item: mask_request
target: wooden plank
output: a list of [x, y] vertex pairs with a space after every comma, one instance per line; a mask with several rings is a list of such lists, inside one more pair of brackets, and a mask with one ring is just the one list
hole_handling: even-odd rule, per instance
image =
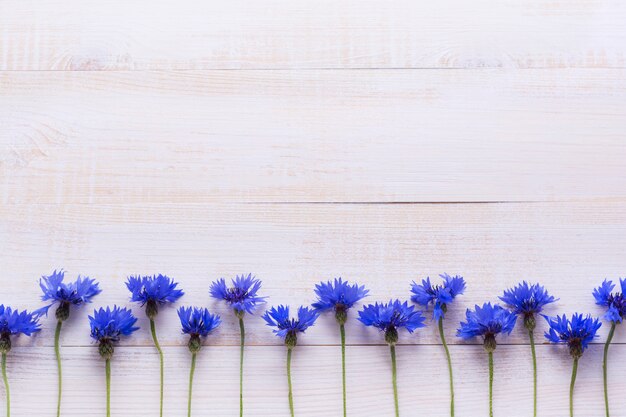
[[[237, 347], [240, 334], [233, 313], [207, 295], [211, 280], [254, 271], [264, 282], [263, 294], [268, 295], [270, 304], [286, 303], [294, 306], [314, 302], [313, 286], [317, 282], [339, 276], [364, 283], [372, 292], [368, 301], [408, 298], [410, 281], [444, 272], [463, 274], [469, 283], [467, 293], [452, 306], [446, 326], [449, 343], [460, 343], [453, 333], [467, 306], [494, 300], [504, 289], [523, 279], [540, 280], [560, 301], [547, 314], [585, 312], [602, 315], [602, 308], [595, 306], [591, 291], [605, 278], [624, 277], [623, 255], [626, 251], [626, 203], [560, 203], [516, 204], [348, 205], [252, 205], [248, 204], [204, 205], [154, 204], [108, 205], [3, 205], [0, 228], [3, 237], [0, 256], [5, 278], [0, 290], [1, 301], [33, 309], [40, 305], [37, 278], [55, 268], [66, 268], [72, 277], [81, 272], [101, 280], [105, 291], [93, 306], [116, 304], [130, 305], [124, 281], [128, 274], [166, 273], [178, 279], [187, 294], [180, 303], [207, 306], [223, 315], [225, 322], [214, 343]], [[166, 308], [157, 319], [162, 344], [176, 347], [184, 344], [175, 310]], [[66, 325], [65, 343], [74, 346], [90, 345], [86, 310], [79, 312]], [[317, 345], [338, 344], [338, 330], [332, 316], [325, 316], [303, 343]], [[280, 342], [257, 316], [246, 319], [249, 345], [274, 345]], [[347, 330], [349, 344], [381, 344], [382, 335], [351, 320]], [[402, 343], [440, 344], [436, 328], [430, 322], [430, 327], [401, 339]], [[146, 319], [138, 306], [134, 306], [143, 329], [129, 344], [147, 346], [152, 344]], [[52, 342], [53, 318], [48, 319], [41, 338], [23, 343], [49, 346]], [[521, 327], [502, 343], [528, 343], [527, 336]], [[626, 343], [626, 335], [617, 331], [615, 342]], [[540, 319], [538, 338], [546, 327]], [[603, 337], [609, 329], [600, 329]]]
[[0, 143], [5, 145], [0, 152], [1, 201], [5, 203], [199, 203], [219, 201], [346, 202], [609, 200], [626, 199], [624, 160], [626, 156], [626, 74], [624, 70], [534, 70], [364, 71], [224, 71], [77, 73], [6, 72], [0, 75]]
[[468, 68], [505, 67], [509, 68], [624, 67], [626, 60], [626, 4], [611, 0], [584, 0], [564, 3], [550, 0], [510, 1], [483, 0], [470, 3], [460, 0], [447, 0], [436, 2], [397, 1], [392, 4], [378, 0], [350, 0], [339, 3], [329, 0], [298, 2], [278, 0], [251, 3], [243, 0], [225, 2], [171, 1], [133, 1], [113, 0], [105, 3], [73, 0], [4, 0], [0, 6], [0, 70], [89, 70], [350, 68]]
[[[414, 415], [416, 410], [429, 417], [444, 417], [448, 415], [448, 380], [444, 356], [440, 346], [399, 346], [397, 350], [399, 393], [401, 415]], [[296, 416], [338, 416], [341, 409], [340, 353], [337, 347], [303, 346], [295, 349], [292, 366]], [[137, 348], [119, 347], [112, 362], [112, 416], [148, 417], [158, 413], [158, 359], [153, 348]], [[56, 386], [56, 366], [52, 348], [20, 348], [11, 352], [9, 360], [9, 377], [11, 382], [13, 415], [55, 416]], [[347, 349], [347, 372], [350, 415], [369, 417], [393, 415], [389, 352], [387, 346], [357, 347]], [[195, 415], [236, 415], [238, 411], [238, 349], [234, 347], [206, 347], [200, 352], [196, 372], [193, 407]], [[246, 415], [288, 417], [284, 346], [251, 347], [246, 350], [245, 400]], [[63, 348], [64, 366], [64, 415], [104, 416], [104, 366], [95, 347]], [[532, 415], [532, 375], [529, 346], [499, 346], [495, 353], [494, 409], [495, 415]], [[461, 417], [487, 415], [488, 391], [487, 358], [481, 347], [453, 346], [451, 350], [456, 372], [456, 416]], [[563, 347], [541, 346], [537, 348], [539, 368], [539, 415], [567, 415], [568, 395], [571, 360]], [[576, 414], [583, 416], [597, 416], [603, 413], [601, 346], [593, 345], [580, 361], [575, 400]], [[185, 346], [165, 348], [166, 370], [165, 413], [170, 416], [185, 416], [190, 355]], [[626, 352], [621, 345], [611, 350], [609, 381], [612, 406], [616, 416], [626, 406], [626, 399], [618, 393], [623, 392]], [[515, 412], [511, 413], [511, 398], [515, 398]], [[0, 401], [4, 402], [4, 390], [0, 390]], [[32, 400], [33, 392], [37, 392], [37, 401]]]

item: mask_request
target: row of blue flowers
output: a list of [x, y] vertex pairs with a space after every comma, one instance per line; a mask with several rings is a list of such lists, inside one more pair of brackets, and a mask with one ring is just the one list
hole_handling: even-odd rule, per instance
[[[528, 333], [532, 353], [534, 402], [534, 415], [537, 416], [537, 368], [534, 337], [537, 315], [543, 316], [550, 327], [544, 336], [551, 342], [566, 344], [573, 359], [572, 379], [570, 386], [570, 415], [573, 416], [573, 396], [578, 362], [601, 326], [600, 319], [576, 313], [569, 318], [565, 315], [552, 317], [541, 314], [546, 305], [558, 301], [539, 284], [529, 284], [525, 281], [506, 291], [499, 297], [505, 306], [488, 303], [466, 310], [466, 320], [460, 323], [456, 336], [466, 339], [481, 337], [488, 356], [489, 372], [489, 411], [493, 417], [493, 358], [497, 335], [511, 333], [519, 317]], [[56, 305], [55, 353], [58, 365], [58, 390], [57, 417], [61, 416], [62, 380], [59, 338], [63, 324], [69, 317], [72, 308], [89, 302], [102, 291], [94, 279], [79, 276], [74, 282], [65, 283], [65, 272], [61, 270], [41, 278], [42, 300], [50, 303], [35, 312], [19, 311], [0, 304], [0, 352], [2, 356], [2, 373], [7, 395], [7, 416], [10, 417], [10, 399], [6, 368], [7, 353], [11, 350], [11, 336], [23, 334], [29, 337], [40, 330], [40, 318]], [[343, 389], [343, 416], [347, 416], [345, 345], [345, 327], [349, 310], [370, 293], [365, 287], [338, 279], [315, 285], [317, 301], [310, 306], [300, 306], [293, 318], [289, 306], [280, 305], [267, 309], [262, 317], [277, 336], [282, 338], [287, 349], [288, 400], [292, 417], [294, 413], [291, 377], [291, 357], [299, 335], [315, 324], [320, 314], [327, 311], [334, 312], [341, 340]], [[425, 326], [425, 315], [406, 301], [391, 300], [387, 302], [366, 305], [358, 313], [358, 319], [362, 324], [379, 329], [390, 348], [395, 415], [399, 416], [395, 346], [398, 341], [398, 330], [405, 329], [410, 333]], [[175, 280], [160, 274], [152, 276], [130, 276], [126, 283], [132, 301], [141, 304], [148, 318], [154, 343], [160, 357], [160, 415], [163, 416], [163, 353], [158, 341], [155, 320], [161, 306], [177, 302], [184, 294]], [[466, 282], [462, 277], [443, 274], [441, 282], [433, 285], [429, 278], [411, 285], [411, 302], [426, 307], [432, 306], [432, 317], [437, 324], [448, 364], [450, 384], [450, 415], [454, 417], [455, 409], [452, 359], [444, 336], [443, 323], [449, 304], [466, 290]], [[97, 309], [89, 318], [91, 337], [97, 342], [100, 355], [105, 360], [107, 417], [110, 417], [110, 386], [111, 364], [116, 342], [138, 330], [137, 319], [129, 309], [115, 306]], [[241, 337], [240, 366], [240, 417], [244, 416], [243, 387], [243, 360], [245, 341], [244, 318], [266, 302], [266, 297], [258, 296], [262, 282], [249, 274], [232, 279], [230, 285], [222, 278], [212, 283], [209, 290], [212, 297], [227, 302], [238, 319]], [[188, 347], [191, 353], [190, 381], [188, 403], [188, 417], [191, 413], [193, 379], [197, 354], [201, 348], [203, 339], [221, 324], [221, 318], [205, 308], [179, 307], [178, 312], [183, 333], [189, 335]], [[604, 388], [606, 417], [610, 414], [607, 383], [607, 354], [616, 326], [626, 314], [626, 279], [620, 279], [620, 291], [614, 291], [616, 285], [606, 280], [592, 292], [596, 303], [606, 307], [605, 318], [611, 325], [604, 352]]]

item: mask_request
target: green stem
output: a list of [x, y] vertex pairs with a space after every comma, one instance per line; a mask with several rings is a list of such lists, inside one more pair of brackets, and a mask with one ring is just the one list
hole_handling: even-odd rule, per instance
[[244, 357], [245, 335], [245, 331], [243, 317], [239, 317], [240, 335], [240, 376], [239, 380], [240, 396], [240, 417], [243, 417], [243, 371]]
[[288, 348], [287, 359], [287, 370], [288, 384], [289, 392], [288, 394], [291, 417], [294, 417], [294, 413], [293, 394], [292, 390], [291, 369], [292, 348]]
[[10, 417], [10, 392], [9, 385], [6, 372], [6, 368], [7, 354], [3, 352], [1, 362], [2, 360], [2, 374], [4, 382], [6, 393], [6, 405], [7, 403], [6, 412], [6, 417]]
[[111, 368], [110, 359], [106, 359], [105, 365], [106, 373], [106, 407], [107, 417], [110, 417], [110, 404], [111, 382]]
[[397, 378], [397, 373], [396, 358], [395, 345], [390, 345], [390, 350], [392, 365], [392, 381], [394, 398], [395, 414], [396, 417], [399, 417], [399, 405], [398, 401]]
[[493, 417], [493, 385], [494, 369], [493, 356], [493, 352], [488, 352], [489, 362], [489, 417]]
[[572, 373], [570, 388], [570, 417], [574, 416], [574, 411], [573, 399], [574, 389], [577, 372], [578, 364], [578, 359], [580, 358], [574, 358], [573, 368]]
[[160, 360], [160, 417], [164, 416], [163, 415], [163, 408], [164, 386], [164, 361], [163, 352], [158, 341], [156, 333], [156, 328], [154, 320], [150, 318], [150, 326], [153, 340], [156, 348], [159, 354]]
[[188, 404], [188, 417], [191, 417], [192, 395], [192, 391], [194, 375], [196, 363], [196, 354], [195, 351], [192, 355], [191, 367], [189, 379], [189, 383]]
[[343, 394], [343, 417], [347, 417], [347, 410], [346, 387], [346, 369], [345, 352], [346, 348], [345, 337], [345, 328], [344, 324], [340, 324], [341, 345], [342, 349], [341, 348], [342, 354], [342, 372]]
[[454, 417], [454, 393], [453, 374], [451, 358], [448, 346], [445, 339], [443, 327], [443, 317], [440, 317], [438, 321], [438, 325], [440, 337], [446, 354], [448, 364], [449, 374], [450, 394], [451, 392], [450, 413], [451, 417]]
[[61, 413], [62, 386], [62, 369], [60, 351], [60, 344], [59, 342], [62, 325], [62, 321], [59, 320], [56, 327], [55, 336], [55, 352], [58, 370], [58, 388], [57, 411], [57, 417], [60, 417]]
[[533, 368], [533, 403], [534, 417], [537, 417], [537, 367], [536, 354], [534, 338], [534, 333], [532, 329], [529, 329], [529, 335], [531, 348]]
[[609, 346], [612, 340], [616, 326], [615, 322], [612, 322], [611, 328], [604, 347], [603, 370], [604, 393], [605, 403], [606, 417], [609, 417], [609, 408], [608, 391], [607, 376], [608, 370], [607, 366], [608, 352]]

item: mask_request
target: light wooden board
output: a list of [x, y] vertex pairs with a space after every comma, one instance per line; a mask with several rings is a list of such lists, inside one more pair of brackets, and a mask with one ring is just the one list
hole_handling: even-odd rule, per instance
[[260, 2], [237, 0], [227, 2], [183, 0], [133, 1], [113, 0], [108, 2], [69, 0], [4, 0], [0, 5], [0, 70], [93, 70], [303, 68], [464, 68], [507, 67], [515, 68], [624, 67], [626, 62], [626, 4], [615, 0], [583, 0], [564, 2], [549, 0], [466, 1], [452, 0], [421, 2], [406, 0], [387, 2], [379, 0], [311, 1], [271, 0]]
[[7, 72], [0, 74], [0, 139], [6, 145], [0, 154], [1, 195], [3, 203], [200, 203], [217, 201], [308, 202], [395, 202], [588, 200], [605, 201], [626, 198], [626, 105], [626, 70], [509, 70], [272, 71], [100, 72]]
[[[441, 346], [399, 346], [397, 350], [400, 415], [448, 416], [448, 384], [445, 358]], [[340, 350], [336, 346], [300, 346], [294, 351], [292, 369], [296, 415], [323, 417], [341, 415], [341, 395]], [[158, 357], [152, 347], [119, 347], [112, 362], [112, 416], [158, 416]], [[386, 346], [367, 347], [356, 346], [347, 348], [347, 369], [350, 416], [393, 416], [389, 351]], [[23, 348], [11, 353], [9, 368], [13, 397], [13, 415], [53, 416], [56, 412], [49, 406], [55, 402], [56, 367], [52, 348]], [[238, 416], [238, 359], [233, 349], [225, 347], [205, 347], [199, 354], [194, 388], [194, 415]], [[246, 351], [245, 415], [269, 417], [289, 416], [285, 367], [286, 349], [277, 347], [250, 347]], [[66, 393], [64, 415], [92, 417], [104, 415], [104, 365], [95, 348], [63, 348]], [[499, 346], [495, 352], [494, 411], [497, 416], [532, 416], [532, 376], [529, 346]], [[451, 351], [457, 373], [456, 398], [456, 417], [488, 416], [488, 387], [487, 356], [481, 347], [452, 346]], [[572, 362], [564, 348], [543, 345], [537, 349], [539, 368], [540, 394], [538, 404], [541, 416], [567, 416], [569, 383]], [[595, 345], [588, 350], [580, 361], [575, 403], [577, 416], [600, 416], [603, 412], [601, 346]], [[165, 414], [174, 417], [185, 417], [190, 353], [183, 347], [165, 348], [166, 377]], [[612, 365], [610, 375], [611, 397], [616, 417], [626, 406], [626, 399], [621, 395], [622, 375], [626, 371], [624, 346], [615, 346], [611, 351]], [[31, 400], [36, 391], [39, 400]]]
[[[104, 415], [104, 368], [88, 335], [87, 315], [96, 307], [115, 303], [133, 307], [142, 329], [119, 345], [113, 364], [113, 417], [157, 416], [158, 362], [142, 309], [129, 303], [124, 281], [129, 274], [166, 273], [176, 278], [187, 293], [180, 304], [207, 306], [225, 318], [200, 355], [194, 395], [195, 415], [238, 416], [238, 327], [230, 310], [208, 297], [209, 283], [222, 276], [252, 272], [262, 279], [269, 304], [311, 304], [315, 282], [341, 276], [371, 288], [370, 302], [409, 297], [409, 282], [443, 272], [464, 274], [469, 289], [449, 310], [445, 324], [456, 372], [457, 417], [487, 416], [487, 359], [477, 341], [461, 342], [454, 334], [467, 306], [491, 300], [522, 279], [538, 280], [560, 299], [547, 314], [582, 312], [602, 315], [590, 292], [605, 278], [625, 277], [626, 240], [626, 4], [616, 0], [431, 2], [366, 0], [326, 1], [151, 1], [5, 0], [0, 3], [0, 293], [0, 302], [31, 309], [40, 306], [37, 277], [60, 267], [98, 279], [105, 290], [92, 305], [74, 312], [62, 335], [65, 376], [64, 417], [92, 417]], [[340, 417], [341, 407], [339, 330], [329, 314], [301, 338], [293, 363], [296, 416]], [[402, 337], [398, 349], [401, 416], [448, 416], [447, 371], [438, 333], [430, 320], [429, 327]], [[388, 417], [393, 415], [389, 353], [380, 333], [357, 324], [355, 310], [347, 327], [350, 416]], [[54, 322], [51, 316], [38, 336], [16, 340], [8, 361], [14, 416], [54, 417], [56, 370], [52, 345]], [[246, 417], [288, 416], [284, 347], [258, 316], [247, 317]], [[495, 416], [526, 417], [532, 414], [530, 350], [526, 333], [520, 328], [500, 340], [496, 355]], [[156, 322], [166, 356], [166, 417], [185, 417], [189, 356], [174, 308], [163, 309]], [[566, 416], [571, 362], [565, 348], [548, 345], [542, 335], [547, 325], [540, 319], [537, 330], [540, 390], [539, 417]], [[581, 361], [575, 405], [579, 417], [603, 416], [601, 349], [608, 330], [606, 324]], [[609, 383], [613, 417], [626, 417], [625, 382], [626, 334], [618, 327], [610, 355]]]

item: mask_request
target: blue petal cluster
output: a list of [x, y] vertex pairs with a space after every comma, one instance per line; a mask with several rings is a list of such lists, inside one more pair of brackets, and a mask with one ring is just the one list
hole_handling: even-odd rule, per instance
[[256, 295], [261, 286], [261, 282], [250, 274], [246, 276], [242, 275], [231, 280], [233, 286], [227, 287], [225, 279], [222, 278], [212, 283], [210, 289], [210, 295], [216, 299], [225, 300], [235, 311], [239, 316], [245, 312], [252, 313], [258, 304], [265, 303], [264, 298]]
[[411, 333], [418, 328], [425, 327], [424, 323], [425, 319], [420, 311], [416, 311], [413, 306], [409, 306], [407, 301], [403, 302], [397, 300], [391, 300], [387, 303], [380, 303], [370, 304], [366, 306], [360, 311], [358, 320], [367, 326], [372, 326], [384, 331], [395, 330], [401, 328], [405, 328]]
[[78, 306], [84, 303], [90, 303], [92, 298], [102, 292], [97, 282], [91, 278], [78, 276], [75, 282], [63, 283], [65, 274], [64, 270], [54, 271], [50, 276], [43, 276], [40, 280], [40, 287], [43, 291], [42, 300], [47, 301], [51, 300], [53, 303], [45, 307], [46, 312], [54, 303], [67, 303], [73, 305]]
[[120, 336], [128, 336], [140, 328], [134, 326], [137, 320], [133, 315], [131, 310], [114, 306], [112, 310], [110, 307], [94, 310], [93, 316], [89, 316], [91, 331], [91, 337], [98, 342], [119, 341]]
[[616, 287], [612, 282], [605, 279], [601, 286], [593, 290], [593, 295], [596, 300], [596, 304], [608, 307], [607, 311], [604, 317], [607, 320], [616, 323], [621, 323], [625, 315], [626, 317], [626, 301], [623, 296], [626, 292], [626, 279], [620, 279], [620, 284], [621, 292], [611, 292]]
[[457, 276], [452, 277], [447, 274], [441, 274], [440, 276], [443, 280], [442, 285], [432, 285], [428, 276], [420, 285], [413, 282], [411, 288], [413, 295], [411, 298], [412, 301], [420, 305], [426, 306], [431, 303], [434, 303], [433, 316], [434, 320], [438, 320], [443, 317], [447, 308], [447, 304], [451, 303], [457, 295], [463, 294], [466, 284], [462, 276]]
[[277, 328], [273, 331], [278, 337], [286, 338], [289, 336], [293, 337], [299, 333], [304, 333], [309, 327], [313, 326], [318, 317], [318, 313], [314, 310], [304, 306], [299, 307], [297, 314], [297, 318], [290, 318], [290, 311], [288, 306], [278, 305], [277, 307], [273, 307], [266, 311], [263, 317], [268, 326], [275, 327]]
[[142, 306], [149, 302], [153, 302], [159, 304], [174, 303], [185, 294], [183, 291], [176, 288], [179, 284], [166, 275], [159, 274], [152, 276], [133, 276], [129, 277], [126, 285], [131, 294], [131, 301], [141, 303]]
[[9, 335], [17, 335], [22, 334], [29, 336], [41, 330], [40, 325], [38, 321], [40, 314], [36, 312], [31, 313], [25, 310], [21, 312], [15, 310], [8, 306], [0, 305], [0, 335], [5, 337]]
[[600, 321], [591, 317], [591, 315], [583, 316], [582, 314], [574, 313], [570, 321], [566, 315], [554, 317], [556, 318], [545, 317], [550, 327], [548, 332], [545, 333], [545, 337], [550, 341], [554, 343], [566, 343], [570, 349], [570, 353], [575, 357], [580, 357], [589, 344], [597, 335], [597, 331], [602, 325]]
[[188, 334], [192, 336], [197, 335], [205, 338], [207, 335], [221, 324], [221, 319], [218, 315], [210, 313], [208, 309], [204, 308], [182, 307], [178, 309], [178, 314], [181, 324], [183, 333]]
[[335, 311], [350, 309], [354, 304], [368, 295], [369, 291], [363, 286], [357, 284], [349, 285], [348, 281], [343, 281], [342, 278], [336, 278], [334, 281], [322, 282], [316, 285], [315, 290], [318, 300], [312, 304], [313, 308], [321, 312], [331, 309], [335, 309]]
[[498, 298], [512, 309], [514, 313], [519, 315], [530, 316], [541, 312], [544, 306], [558, 300], [555, 297], [551, 296], [544, 287], [538, 284], [529, 285], [525, 280], [513, 288], [504, 291], [503, 296]]
[[503, 308], [499, 305], [486, 302], [482, 307], [475, 305], [474, 311], [466, 309], [466, 322], [461, 322], [460, 327], [457, 331], [457, 336], [466, 339], [470, 339], [474, 337], [481, 336], [486, 338], [493, 337], [500, 333], [510, 334], [515, 327], [517, 316], [513, 313]]

